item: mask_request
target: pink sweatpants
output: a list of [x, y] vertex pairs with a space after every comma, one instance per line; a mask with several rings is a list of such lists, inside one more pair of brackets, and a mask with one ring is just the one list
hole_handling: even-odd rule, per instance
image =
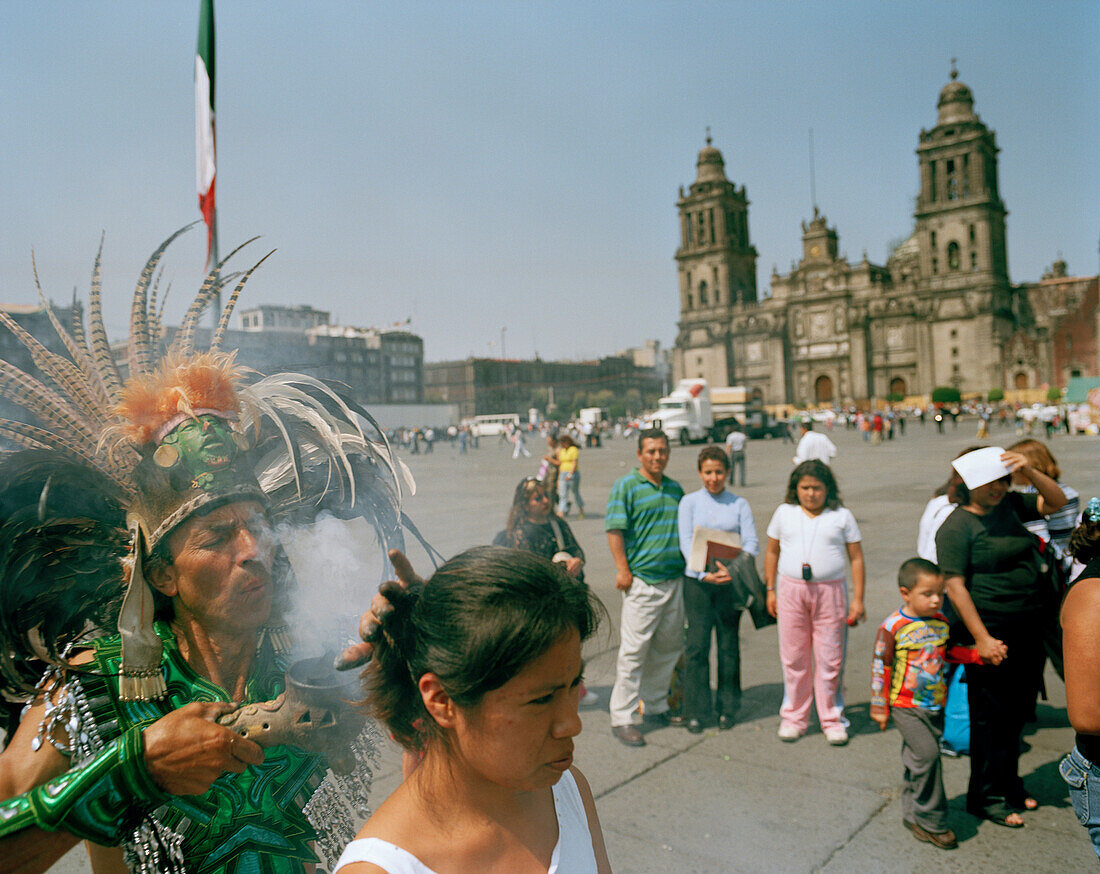
[[840, 690], [847, 636], [847, 594], [844, 580], [806, 582], [780, 574], [777, 585], [777, 613], [780, 656], [784, 674], [784, 697], [780, 712], [782, 722], [804, 732], [808, 725], [811, 702], [815, 701], [821, 729], [848, 728], [843, 715], [843, 700]]

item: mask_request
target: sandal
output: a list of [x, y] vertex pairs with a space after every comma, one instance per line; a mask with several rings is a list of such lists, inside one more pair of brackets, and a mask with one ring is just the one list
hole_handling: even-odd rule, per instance
[[1021, 789], [1019, 793], [1009, 795], [1007, 799], [1008, 806], [1018, 811], [1033, 811], [1039, 808], [1039, 803], [1037, 799], [1027, 794], [1025, 790]]
[[[998, 806], [989, 809], [967, 808], [967, 812], [976, 817], [1003, 827], [1014, 829], [1023, 828], [1025, 824], [1017, 811], [1012, 810], [1004, 806]], [[1017, 817], [1018, 821], [1010, 821], [1009, 817]]]

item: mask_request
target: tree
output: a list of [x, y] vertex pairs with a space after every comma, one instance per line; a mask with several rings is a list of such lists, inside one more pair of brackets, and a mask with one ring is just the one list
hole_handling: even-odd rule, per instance
[[1058, 387], [1052, 386], [1047, 389], [1046, 397], [1049, 402], [1059, 402], [1062, 398], [1062, 390]]
[[931, 396], [932, 402], [936, 404], [957, 403], [961, 401], [961, 393], [957, 388], [948, 386], [941, 386], [933, 389]]
[[989, 390], [987, 397], [988, 402], [992, 403], [999, 402], [1004, 400], [1004, 391], [999, 388], [994, 388]]
[[891, 392], [886, 395], [886, 401], [890, 403], [899, 403], [903, 401], [905, 397], [903, 394]]

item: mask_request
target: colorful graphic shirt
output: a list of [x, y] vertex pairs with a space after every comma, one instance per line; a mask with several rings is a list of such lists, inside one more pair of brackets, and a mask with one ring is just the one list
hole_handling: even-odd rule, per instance
[[890, 707], [921, 708], [932, 711], [942, 710], [946, 696], [944, 662], [980, 664], [976, 649], [956, 646], [948, 648], [949, 625], [942, 613], [926, 618], [910, 617], [900, 609], [885, 619], [877, 632], [872, 663], [871, 713], [888, 713]]

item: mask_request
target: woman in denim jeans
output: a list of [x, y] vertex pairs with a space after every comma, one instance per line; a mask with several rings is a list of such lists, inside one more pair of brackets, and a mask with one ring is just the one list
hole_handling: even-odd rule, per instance
[[1087, 828], [1095, 851], [1100, 858], [1100, 499], [1094, 497], [1089, 501], [1081, 522], [1070, 538], [1069, 550], [1078, 561], [1087, 562], [1085, 569], [1072, 584], [1064, 600], [1061, 612], [1065, 666], [1065, 681], [1068, 715], [1076, 733], [1075, 748], [1061, 761], [1060, 772], [1069, 785], [1072, 804], [1080, 823]]

